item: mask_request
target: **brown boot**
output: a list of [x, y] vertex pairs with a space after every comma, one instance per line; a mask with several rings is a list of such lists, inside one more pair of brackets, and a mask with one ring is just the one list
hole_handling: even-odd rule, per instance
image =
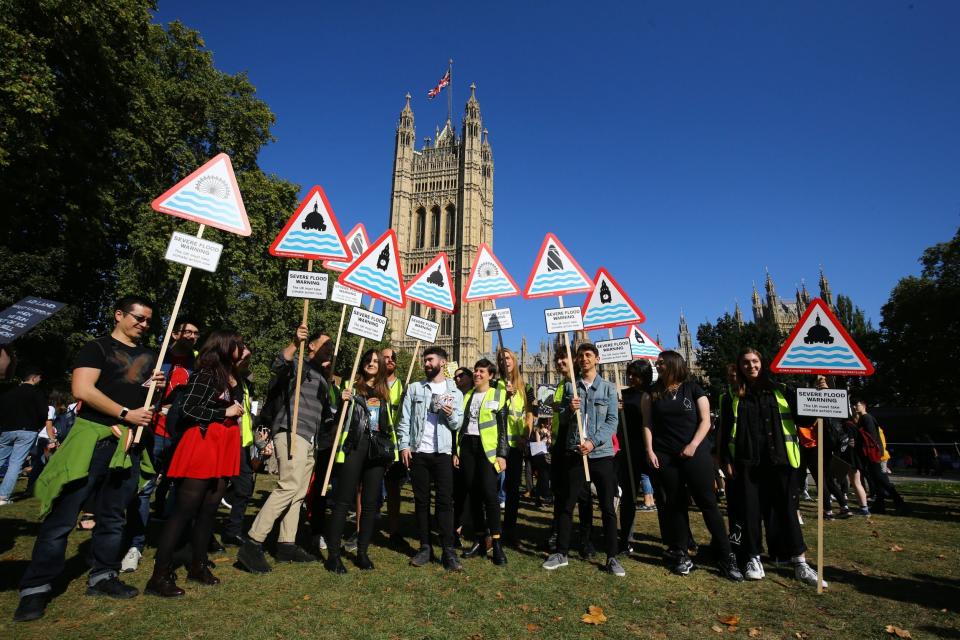
[[199, 582], [204, 585], [211, 586], [220, 584], [220, 580], [214, 576], [210, 570], [207, 562], [203, 561], [193, 561], [187, 575], [187, 580]]
[[185, 592], [176, 585], [174, 573], [170, 567], [156, 564], [153, 573], [145, 588], [145, 593], [166, 598], [183, 596]]

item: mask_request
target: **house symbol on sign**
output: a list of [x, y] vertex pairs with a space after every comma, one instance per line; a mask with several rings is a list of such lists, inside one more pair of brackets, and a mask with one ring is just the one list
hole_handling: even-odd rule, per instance
[[322, 215], [318, 210], [318, 204], [314, 203], [313, 211], [308, 213], [302, 223], [302, 229], [314, 229], [320, 231], [326, 231], [326, 225]]
[[824, 344], [831, 344], [834, 342], [834, 338], [826, 327], [821, 324], [820, 314], [817, 314], [815, 320], [815, 325], [811, 326], [804, 338], [804, 343], [809, 344], [813, 344], [817, 343]]
[[429, 275], [427, 278], [427, 282], [428, 282], [442, 288], [444, 286], [444, 282], [443, 277], [441, 271], [441, 266], [438, 265], [437, 270]]
[[390, 259], [389, 250], [389, 244], [386, 244], [380, 253], [377, 262], [376, 267], [382, 271], [386, 271], [388, 267]]

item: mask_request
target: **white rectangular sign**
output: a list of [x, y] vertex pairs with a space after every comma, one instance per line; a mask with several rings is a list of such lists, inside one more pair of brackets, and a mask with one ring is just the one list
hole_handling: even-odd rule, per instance
[[439, 328], [439, 324], [417, 316], [411, 315], [406, 330], [406, 336], [430, 343], [435, 342]]
[[549, 309], [545, 310], [546, 325], [548, 333], [558, 333], [568, 331], [583, 330], [583, 320], [580, 307], [562, 307], [555, 309]]
[[328, 278], [327, 274], [314, 272], [300, 271], [292, 270], [288, 272], [287, 290], [286, 294], [288, 297], [307, 298], [321, 300], [327, 299], [327, 284]]
[[388, 318], [359, 307], [354, 307], [351, 312], [347, 329], [348, 333], [377, 341], [382, 339]]
[[631, 347], [629, 338], [620, 338], [596, 342], [595, 345], [599, 352], [599, 362], [602, 364], [608, 364], [632, 361]]
[[174, 232], [172, 236], [166, 252], [165, 259], [182, 264], [211, 272], [215, 272], [224, 245], [179, 232]]
[[840, 389], [825, 389], [797, 388], [797, 414], [803, 416], [838, 418], [849, 418], [849, 409], [847, 391]]
[[345, 286], [338, 282], [334, 282], [331, 294], [331, 300], [334, 302], [356, 307], [362, 305], [362, 295], [360, 292]]
[[486, 310], [481, 312], [482, 318], [482, 322], [485, 332], [491, 332], [504, 329], [509, 329], [513, 328], [512, 316], [510, 308], [502, 308], [498, 309]]

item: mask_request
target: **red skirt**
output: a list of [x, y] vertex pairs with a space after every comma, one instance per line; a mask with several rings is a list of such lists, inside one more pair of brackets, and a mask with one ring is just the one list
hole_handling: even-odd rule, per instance
[[190, 428], [185, 432], [177, 446], [167, 472], [168, 477], [203, 479], [236, 477], [239, 473], [241, 440], [240, 427], [231, 419], [224, 423], [210, 423], [204, 435], [199, 427]]

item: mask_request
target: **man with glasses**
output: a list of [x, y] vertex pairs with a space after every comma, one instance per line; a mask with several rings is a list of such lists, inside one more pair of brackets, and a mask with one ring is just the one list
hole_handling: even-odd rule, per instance
[[86, 595], [126, 599], [138, 595], [138, 590], [118, 580], [122, 550], [126, 509], [136, 493], [140, 476], [141, 447], [130, 445], [134, 429], [150, 424], [154, 411], [143, 406], [151, 378], [162, 386], [164, 375], [154, 370], [157, 354], [139, 344], [152, 319], [152, 304], [142, 297], [130, 296], [119, 300], [115, 306], [115, 326], [111, 334], [88, 342], [77, 354], [72, 375], [72, 393], [82, 405], [68, 439], [51, 459], [34, 487], [43, 519], [35, 543], [30, 564], [20, 582], [20, 601], [14, 616], [15, 621], [35, 620], [43, 616], [51, 596], [52, 584], [64, 569], [67, 539], [85, 502], [94, 497], [96, 520], [88, 562], [91, 567]]

